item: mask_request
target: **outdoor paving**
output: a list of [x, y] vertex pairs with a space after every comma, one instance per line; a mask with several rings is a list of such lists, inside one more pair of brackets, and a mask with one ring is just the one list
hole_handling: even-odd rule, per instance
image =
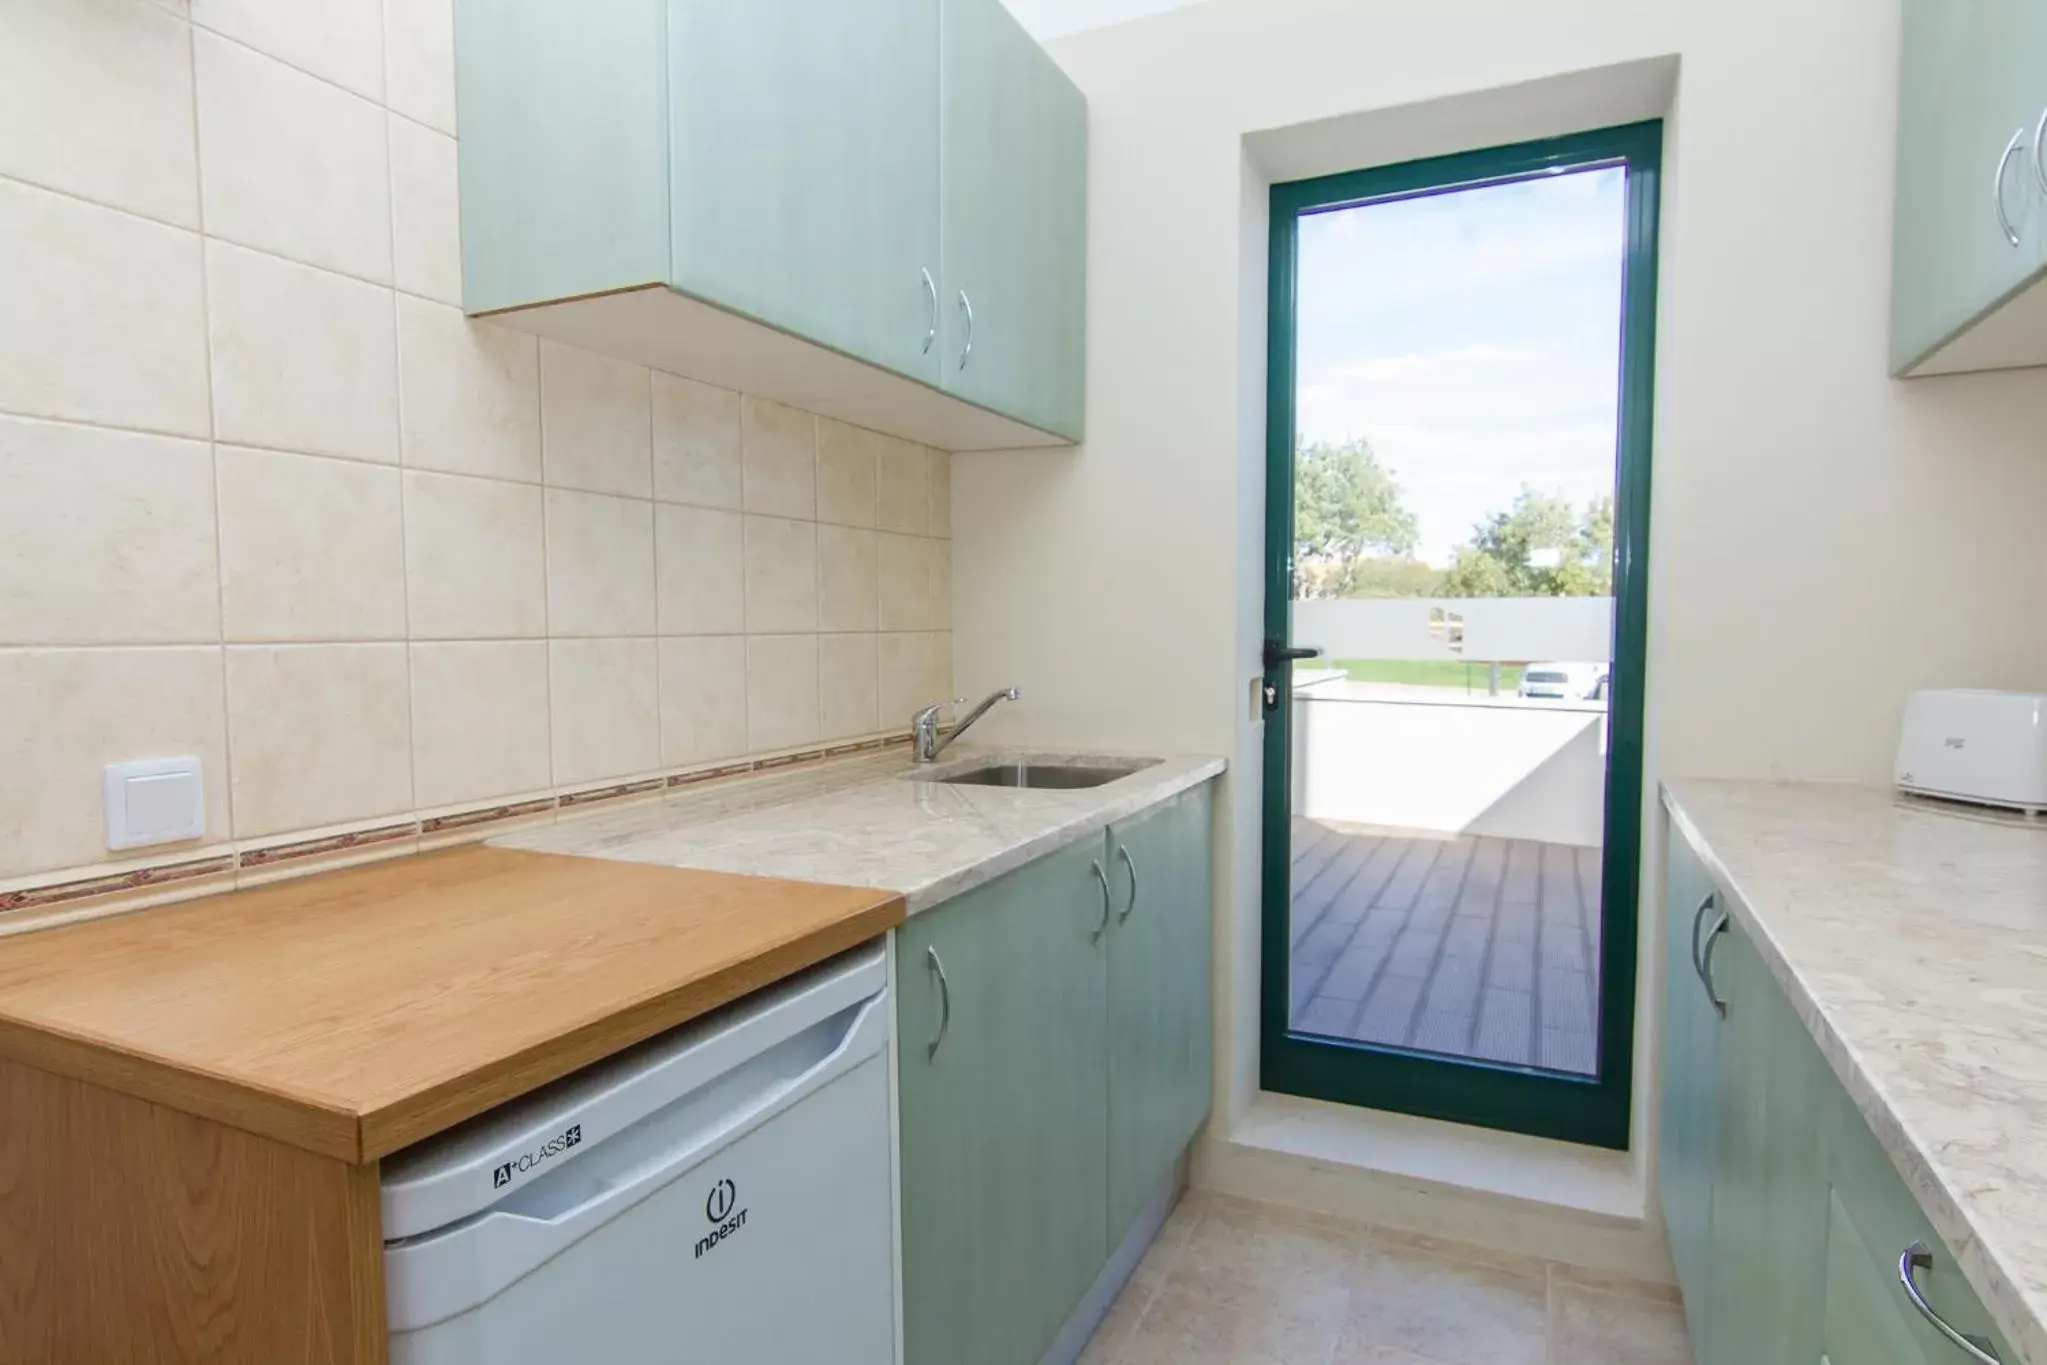
[[1597, 988], [1601, 850], [1522, 840], [1351, 833], [1306, 818], [1293, 821], [1291, 916], [1291, 1028], [1298, 1032], [1586, 1075], [1597, 1074]]

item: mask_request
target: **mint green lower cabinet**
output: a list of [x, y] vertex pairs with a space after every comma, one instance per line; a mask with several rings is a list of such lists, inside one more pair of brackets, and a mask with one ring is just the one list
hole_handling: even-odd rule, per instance
[[1110, 1047], [1109, 1068], [1109, 1246], [1116, 1245], [1171, 1174], [1176, 1161], [1209, 1112], [1211, 1089], [1211, 955], [1210, 794], [1205, 786], [1109, 830], [1108, 846], [1118, 915], [1109, 942]]
[[1746, 934], [1731, 925], [1713, 945], [1710, 977], [1727, 1010], [1718, 1055], [1718, 1119], [1712, 1176], [1708, 1345], [1710, 1365], [1804, 1365], [1819, 1356], [1827, 1197], [1824, 1134], [1828, 1112], [1812, 1046]]
[[1097, 837], [906, 921], [897, 938], [905, 1365], [1033, 1365], [1090, 1286], [1107, 1255], [1108, 955], [1106, 937], [1094, 938], [1104, 904], [1093, 873], [1104, 845]]
[[1695, 1360], [1701, 1365], [1713, 1359], [1709, 1342], [1712, 1318], [1703, 1308], [1710, 1300], [1710, 1242], [1720, 1019], [1708, 998], [1693, 957], [1695, 924], [1702, 929], [1719, 911], [1708, 874], [1694, 852], [1680, 837], [1670, 838], [1666, 869], [1664, 1066], [1659, 1141], [1662, 1208], [1680, 1287], [1688, 1308], [1687, 1321]]
[[1669, 842], [1665, 1041], [1660, 1155], [1663, 1204], [1697, 1365], [1959, 1365], [1965, 1359], [1913, 1310], [1897, 1277], [1900, 1254], [1915, 1241], [1931, 1249], [1933, 1262], [1920, 1281], [1935, 1310], [1962, 1331], [1982, 1336], [2003, 1360], [2015, 1361], [1909, 1190], [1740, 924], [1706, 937], [1709, 977], [1726, 1016], [1714, 1011], [1690, 955], [1691, 912], [1709, 893], [1724, 899], [1696, 851], [1673, 829]]
[[1923, 1365], [1925, 1359], [1896, 1300], [1896, 1282], [1884, 1275], [1879, 1258], [1872, 1252], [1837, 1195], [1830, 1195], [1822, 1359], [1828, 1365]]

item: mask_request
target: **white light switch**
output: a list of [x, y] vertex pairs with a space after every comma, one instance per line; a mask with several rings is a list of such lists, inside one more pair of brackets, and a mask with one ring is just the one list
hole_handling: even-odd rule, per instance
[[117, 850], [202, 838], [206, 829], [200, 762], [195, 756], [113, 763], [104, 768], [103, 794], [107, 846]]

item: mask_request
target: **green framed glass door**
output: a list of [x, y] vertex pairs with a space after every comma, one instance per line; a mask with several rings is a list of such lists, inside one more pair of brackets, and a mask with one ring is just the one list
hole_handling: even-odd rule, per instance
[[1272, 186], [1270, 234], [1261, 1082], [1269, 1090], [1612, 1148], [1628, 1145], [1641, 829], [1651, 414], [1661, 122], [1653, 122]]

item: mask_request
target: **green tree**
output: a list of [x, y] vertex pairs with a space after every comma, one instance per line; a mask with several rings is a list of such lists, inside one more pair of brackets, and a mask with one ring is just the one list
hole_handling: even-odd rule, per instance
[[1598, 498], [1579, 511], [1559, 495], [1543, 494], [1524, 486], [1508, 510], [1495, 513], [1476, 527], [1470, 540], [1455, 551], [1455, 563], [1440, 588], [1440, 595], [1449, 597], [1608, 596], [1612, 591], [1613, 507], [1611, 497]]
[[1419, 540], [1417, 519], [1402, 503], [1403, 490], [1363, 438], [1337, 444], [1316, 441], [1298, 446], [1295, 465], [1295, 543], [1298, 592], [1307, 597], [1344, 597], [1358, 595], [1362, 578], [1375, 559], [1409, 563]]

